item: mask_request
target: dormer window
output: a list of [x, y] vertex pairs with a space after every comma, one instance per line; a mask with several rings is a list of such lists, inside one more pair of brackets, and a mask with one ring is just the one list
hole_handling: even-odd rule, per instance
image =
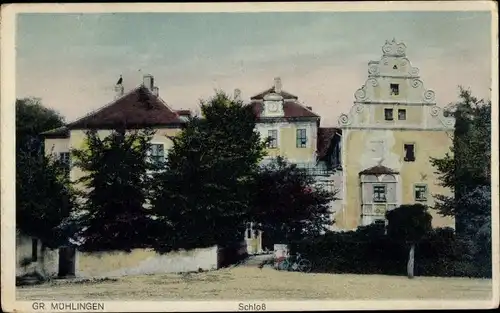
[[399, 95], [399, 84], [390, 84], [391, 93], [389, 94], [394, 95]]
[[271, 116], [282, 116], [283, 114], [283, 98], [281, 95], [274, 93], [270, 93], [263, 97], [265, 98], [264, 99], [265, 113]]

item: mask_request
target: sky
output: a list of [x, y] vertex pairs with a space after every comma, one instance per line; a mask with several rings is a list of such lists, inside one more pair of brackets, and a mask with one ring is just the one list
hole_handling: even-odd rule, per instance
[[44, 105], [60, 112], [70, 122], [111, 102], [114, 97], [114, 84], [122, 74], [126, 92], [141, 84], [143, 74], [153, 74], [161, 96], [174, 109], [197, 109], [200, 100], [212, 97], [217, 89], [231, 94], [238, 87], [244, 100], [272, 86], [274, 77], [281, 77], [283, 89], [298, 96], [301, 101], [321, 116], [322, 126], [336, 126], [339, 115], [348, 112], [354, 101], [354, 92], [365, 83], [369, 60], [380, 60], [384, 41], [394, 39], [406, 43], [408, 59], [419, 69], [425, 88], [435, 90], [438, 104], [444, 106], [457, 100], [459, 84], [470, 89], [477, 97], [489, 99], [491, 83], [491, 12], [465, 11], [461, 12], [322, 12], [212, 13], [106, 13], [102, 14], [44, 13], [22, 13], [17, 16], [16, 47], [16, 97], [40, 97]]

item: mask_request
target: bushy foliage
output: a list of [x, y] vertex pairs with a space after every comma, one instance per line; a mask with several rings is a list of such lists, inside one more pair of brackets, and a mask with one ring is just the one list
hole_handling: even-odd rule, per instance
[[212, 98], [201, 103], [202, 118], [195, 117], [188, 121], [186, 126], [180, 134], [172, 138], [173, 144], [168, 157], [167, 170], [160, 176], [152, 205], [161, 222], [165, 225], [165, 233], [157, 242], [157, 251], [168, 251], [174, 249], [184, 249], [210, 246], [215, 244], [228, 245], [243, 238], [243, 233], [249, 209], [251, 195], [250, 188], [253, 174], [258, 168], [258, 164], [264, 155], [264, 143], [255, 130], [256, 116], [250, 107], [219, 92]]
[[137, 131], [113, 130], [109, 136], [101, 138], [96, 130], [89, 130], [86, 134], [86, 147], [72, 151], [75, 166], [82, 170], [83, 176], [77, 179], [75, 183], [80, 191], [77, 224], [77, 232], [76, 237], [83, 242], [80, 248], [85, 251], [119, 250], [130, 251], [131, 249], [149, 246], [154, 239], [156, 232], [153, 228], [154, 223], [150, 216], [151, 211], [145, 208], [152, 184], [152, 179], [150, 172], [159, 169], [147, 160], [151, 137], [155, 134], [152, 130], [146, 129]]
[[44, 246], [55, 248], [65, 240], [64, 235], [60, 232], [59, 227], [64, 219], [69, 216], [72, 209], [74, 194], [69, 182], [64, 166], [60, 161], [44, 154], [44, 148], [40, 133], [63, 125], [63, 118], [56, 112], [43, 106], [39, 99], [30, 98], [16, 100], [16, 228], [23, 234], [41, 239]]
[[435, 195], [437, 199], [435, 207], [439, 213], [445, 216], [455, 216], [457, 220], [457, 233], [465, 235], [470, 235], [466, 229], [471, 217], [485, 214], [489, 216], [491, 209], [491, 204], [484, 203], [483, 207], [477, 205], [469, 206], [463, 202], [478, 188], [490, 186], [491, 172], [491, 101], [484, 101], [473, 96], [470, 91], [460, 88], [460, 100], [454, 104], [452, 113], [456, 119], [455, 130], [453, 136], [453, 146], [443, 158], [431, 158], [431, 163], [435, 167], [442, 185], [453, 191], [453, 196], [441, 195]]
[[41, 240], [44, 245], [51, 248], [56, 248], [60, 244], [65, 242], [64, 234], [60, 230], [61, 223], [70, 215], [73, 208], [74, 196], [74, 191], [71, 187], [66, 171], [60, 161], [44, 155], [37, 156], [31, 156], [27, 153], [20, 152], [17, 156], [17, 168], [23, 171], [17, 170], [16, 175], [16, 226], [23, 234], [35, 237]]
[[44, 106], [39, 98], [25, 98], [16, 100], [16, 152], [24, 151], [26, 153], [30, 153], [30, 156], [40, 156], [43, 152], [43, 143], [40, 134], [45, 131], [60, 127], [64, 125], [64, 118], [57, 112]]
[[[300, 241], [292, 246], [292, 253], [300, 252], [313, 263], [313, 272], [398, 275], [407, 275], [408, 245], [399, 240], [394, 240], [384, 233], [384, 226], [373, 224], [368, 226], [362, 227], [355, 231], [343, 232], [332, 232], [319, 236]], [[491, 277], [491, 264], [477, 262], [476, 256], [471, 253], [469, 243], [456, 237], [453, 229], [447, 228], [437, 228], [427, 233], [417, 244], [417, 252], [415, 256], [415, 275], [420, 276], [436, 276], [447, 277], [451, 276], [484, 277]]]
[[254, 178], [254, 186], [250, 216], [251, 221], [255, 223], [256, 227], [265, 232], [267, 237], [271, 237], [277, 242], [289, 242], [307, 236], [313, 236], [321, 234], [332, 224], [331, 218], [330, 203], [336, 197], [334, 193], [315, 186], [315, 179], [304, 170], [293, 164], [288, 163], [284, 158], [279, 157], [269, 164], [261, 168]]
[[402, 205], [392, 210], [387, 211], [386, 216], [388, 222], [387, 233], [394, 240], [399, 240], [412, 243], [418, 242], [424, 235], [432, 229], [432, 217], [428, 212], [427, 207], [421, 204], [413, 204], [411, 205]]

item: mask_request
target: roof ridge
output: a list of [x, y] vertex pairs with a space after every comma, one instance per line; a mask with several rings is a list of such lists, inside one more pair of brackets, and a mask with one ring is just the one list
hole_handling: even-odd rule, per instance
[[[317, 113], [313, 111], [303, 104], [297, 99], [293, 99], [293, 102], [298, 105], [305, 109], [306, 110], [312, 113], [318, 117], [319, 117], [321, 116], [317, 114]], [[283, 101], [286, 102], [286, 101], [287, 100]]]
[[72, 122], [66, 124], [65, 126], [70, 127], [70, 126], [75, 124], [82, 120], [91, 116], [111, 106], [123, 98], [124, 98], [129, 95], [136, 91], [143, 86], [142, 84], [138, 86], [137, 86], [121, 96], [113, 100], [97, 109], [92, 111], [81, 117], [77, 119]]
[[148, 88], [146, 88], [150, 93], [158, 99], [159, 99], [161, 103], [173, 113], [179, 118], [180, 118], [180, 114], [176, 110], [171, 107], [158, 95], [153, 94]]
[[292, 98], [286, 99], [283, 100], [289, 100], [293, 99], [297, 100], [298, 98], [299, 97], [295, 95], [282, 89], [281, 92], [277, 93], [274, 86], [271, 87], [258, 93], [253, 96], [250, 97], [250, 100], [252, 100], [257, 97], [262, 96], [266, 93], [273, 92], [278, 94], [282, 94], [283, 93], [292, 96]]
[[47, 130], [40, 133], [40, 135], [49, 134], [53, 132], [58, 130], [62, 130], [67, 129], [67, 126], [65, 125], [58, 127]]

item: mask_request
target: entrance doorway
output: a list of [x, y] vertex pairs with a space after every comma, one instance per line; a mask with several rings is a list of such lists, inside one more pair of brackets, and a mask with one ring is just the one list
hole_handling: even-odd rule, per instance
[[59, 249], [59, 271], [58, 276], [61, 277], [74, 277], [75, 275], [75, 258], [76, 252], [75, 248], [71, 247], [62, 247], [60, 248]]

